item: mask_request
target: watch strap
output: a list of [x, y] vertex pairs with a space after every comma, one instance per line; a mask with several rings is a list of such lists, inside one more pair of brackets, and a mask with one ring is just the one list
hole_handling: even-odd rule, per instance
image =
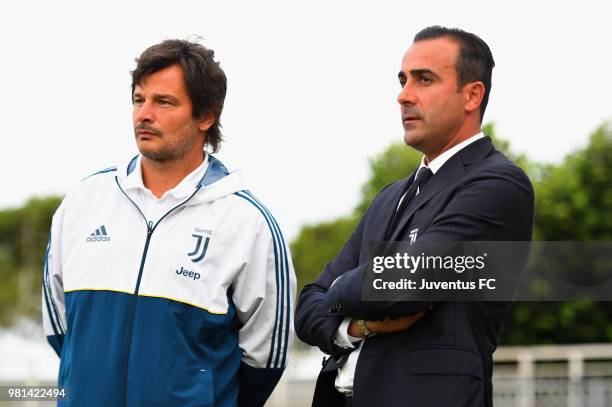
[[365, 320], [361, 319], [358, 319], [357, 321], [360, 331], [364, 337], [364, 338], [368, 338], [376, 335], [377, 334], [373, 332], [368, 329], [366, 324]]

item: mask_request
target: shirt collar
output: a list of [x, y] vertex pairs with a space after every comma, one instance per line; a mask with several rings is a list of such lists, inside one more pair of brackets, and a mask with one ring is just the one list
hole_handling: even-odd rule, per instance
[[474, 142], [484, 137], [484, 134], [481, 132], [473, 136], [445, 151], [433, 160], [427, 165], [425, 162], [425, 155], [423, 155], [420, 165], [418, 169], [425, 167], [429, 168], [432, 172], [434, 174], [453, 156], [461, 150], [469, 145]]
[[[199, 184], [207, 170], [209, 163], [209, 155], [205, 153], [203, 162], [194, 170], [186, 176], [173, 188], [165, 192], [159, 199], [163, 199], [169, 195], [179, 199], [189, 196]], [[125, 179], [124, 186], [125, 190], [134, 189], [138, 189], [152, 194], [150, 190], [144, 186], [142, 176], [141, 159], [141, 155], [138, 155], [134, 168], [134, 170], [129, 173]]]

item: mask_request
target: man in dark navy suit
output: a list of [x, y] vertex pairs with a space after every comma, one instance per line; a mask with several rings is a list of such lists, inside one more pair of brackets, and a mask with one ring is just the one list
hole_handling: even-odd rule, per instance
[[527, 241], [531, 239], [534, 203], [533, 189], [527, 175], [493, 147], [491, 139], [483, 134], [480, 129], [491, 86], [491, 75], [494, 61], [488, 45], [476, 35], [460, 30], [434, 26], [420, 31], [403, 58], [399, 81], [402, 88], [397, 100], [400, 104], [405, 143], [425, 154], [419, 168], [409, 177], [390, 184], [379, 193], [338, 255], [315, 281], [303, 288], [296, 311], [296, 332], [302, 340], [332, 355], [319, 375], [313, 402], [314, 406], [492, 406], [492, 355], [497, 346], [503, 322], [509, 306], [509, 302], [365, 302], [360, 295], [361, 279], [369, 259], [363, 259], [362, 244], [372, 241]]

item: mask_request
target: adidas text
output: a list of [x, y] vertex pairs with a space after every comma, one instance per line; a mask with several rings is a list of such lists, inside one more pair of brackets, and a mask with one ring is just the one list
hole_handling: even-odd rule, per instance
[[109, 241], [112, 239], [108, 236], [95, 236], [91, 237], [91, 236], [86, 238], [87, 242], [104, 241]]
[[86, 241], [89, 242], [99, 242], [101, 241], [108, 242], [110, 241], [110, 237], [107, 232], [105, 225], [102, 225], [98, 228], [92, 233], [87, 237]]

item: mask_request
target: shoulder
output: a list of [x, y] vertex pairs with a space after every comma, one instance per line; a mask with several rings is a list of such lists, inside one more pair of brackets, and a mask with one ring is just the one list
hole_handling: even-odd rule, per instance
[[410, 177], [409, 177], [394, 181], [388, 184], [384, 187], [375, 195], [366, 212], [366, 218], [369, 212], [379, 210], [383, 210], [390, 205], [392, 206], [397, 204], [397, 200], [401, 194], [401, 193]]
[[372, 201], [375, 202], [380, 200], [384, 200], [389, 197], [394, 197], [398, 195], [401, 191], [410, 177], [405, 178], [401, 179], [391, 182], [382, 188], [376, 195]]
[[104, 174], [111, 174], [113, 175], [117, 173], [117, 166], [111, 166], [96, 171], [89, 175], [85, 177], [82, 181], [86, 180], [93, 177]]
[[96, 171], [92, 173], [84, 178], [75, 186], [74, 191], [84, 190], [88, 190], [89, 191], [101, 188], [106, 185], [115, 185], [118, 172], [117, 166], [111, 166]]
[[77, 184], [72, 186], [68, 191], [65, 196], [62, 204], [64, 207], [69, 206], [77, 205], [85, 200], [90, 200], [95, 199], [102, 194], [107, 194], [110, 189], [114, 188], [117, 171], [117, 166], [112, 166], [100, 169], [92, 173], [79, 181]]
[[117, 166], [111, 166], [109, 167], [103, 168], [95, 171], [83, 178], [74, 188], [74, 190], [85, 189], [90, 188], [93, 186], [98, 187], [102, 184], [113, 182], [114, 184], [118, 171]]
[[266, 219], [272, 217], [271, 213], [268, 209], [251, 191], [247, 190], [241, 190], [233, 193], [233, 198], [236, 204], [240, 206], [240, 210], [247, 216], [258, 219]]
[[468, 178], [472, 181], [476, 180], [481, 181], [488, 181], [501, 187], [505, 186], [525, 191], [533, 194], [533, 187], [529, 178], [525, 171], [509, 159], [501, 152], [494, 150], [488, 157], [477, 164], [468, 173]]
[[269, 231], [270, 235], [283, 240], [281, 229], [275, 217], [265, 204], [260, 200], [249, 190], [242, 190], [233, 193], [232, 197], [235, 203], [239, 218], [244, 225], [250, 225], [260, 230], [265, 230]]

